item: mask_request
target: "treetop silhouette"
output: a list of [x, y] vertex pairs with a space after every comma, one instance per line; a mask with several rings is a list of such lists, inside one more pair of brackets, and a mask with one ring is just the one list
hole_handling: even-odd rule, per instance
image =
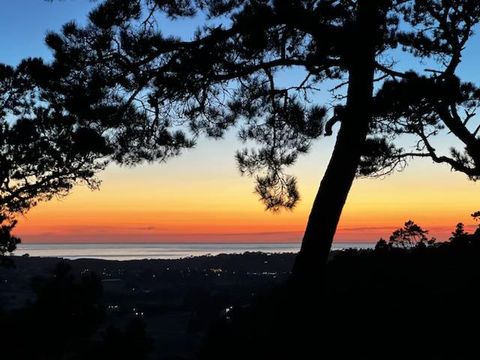
[[389, 239], [389, 245], [395, 247], [408, 248], [422, 246], [432, 245], [436, 242], [436, 238], [428, 238], [427, 235], [429, 231], [424, 229], [415, 223], [411, 220], [408, 220], [403, 227], [398, 229], [393, 232]]

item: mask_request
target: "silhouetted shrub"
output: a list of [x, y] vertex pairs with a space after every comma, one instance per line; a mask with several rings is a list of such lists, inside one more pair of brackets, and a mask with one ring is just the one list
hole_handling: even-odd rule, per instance
[[0, 266], [5, 266], [12, 265], [12, 262], [4, 256], [9, 253], [13, 253], [20, 242], [19, 238], [12, 235], [11, 231], [16, 226], [16, 221], [10, 219], [6, 216], [0, 212]]

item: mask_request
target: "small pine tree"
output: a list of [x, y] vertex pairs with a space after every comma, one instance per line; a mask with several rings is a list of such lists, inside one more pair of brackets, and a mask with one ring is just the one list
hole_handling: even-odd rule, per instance
[[389, 239], [389, 246], [393, 247], [404, 248], [420, 247], [429, 246], [435, 244], [436, 240], [435, 238], [427, 238], [428, 230], [425, 230], [411, 220], [408, 220], [403, 227], [398, 229], [393, 232]]
[[455, 228], [455, 229], [451, 234], [451, 238], [450, 236], [449, 241], [454, 242], [460, 241], [470, 234], [469, 233], [465, 231], [463, 223], [458, 223]]

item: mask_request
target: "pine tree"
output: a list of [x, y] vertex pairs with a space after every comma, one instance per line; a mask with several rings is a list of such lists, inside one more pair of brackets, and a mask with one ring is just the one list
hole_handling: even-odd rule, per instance
[[[474, 179], [480, 175], [480, 142], [477, 138], [478, 128], [471, 128], [480, 93], [474, 84], [461, 82], [456, 73], [464, 47], [480, 17], [480, 4], [475, 0], [316, 0], [216, 0], [159, 1], [155, 0], [106, 0], [91, 12], [88, 25], [80, 27], [73, 23], [65, 24], [62, 33], [50, 33], [46, 39], [54, 54], [51, 75], [45, 85], [51, 106], [77, 119], [78, 123], [102, 137], [111, 150], [109, 160], [130, 164], [146, 161], [163, 161], [192, 146], [199, 135], [221, 138], [227, 129], [240, 126], [239, 137], [245, 141], [257, 141], [258, 147], [237, 152], [237, 161], [241, 172], [256, 177], [256, 189], [267, 209], [293, 208], [300, 197], [295, 178], [285, 173], [285, 168], [294, 163], [299, 155], [307, 152], [313, 140], [333, 134], [334, 127], [339, 124], [334, 150], [314, 202], [294, 271], [301, 278], [321, 272], [326, 261], [344, 204], [355, 176], [383, 176], [403, 167], [411, 157], [428, 157], [438, 163], [444, 163]], [[434, 70], [400, 72], [388, 58], [395, 57], [397, 46], [418, 60], [436, 60]], [[189, 39], [165, 35], [169, 22], [179, 19], [204, 19], [204, 25]], [[431, 143], [431, 138], [445, 128], [465, 145], [465, 149], [440, 155]], [[337, 83], [335, 89], [345, 88], [331, 112], [314, 96], [325, 81]], [[305, 75], [294, 85], [282, 86], [281, 75], [289, 69]], [[394, 141], [405, 134], [416, 136], [418, 141], [413, 150], [400, 148]]]
[[49, 77], [50, 69], [39, 59], [28, 59], [21, 62], [16, 68], [0, 64], [0, 227], [1, 231], [0, 254], [13, 251], [20, 240], [10, 234], [17, 222], [15, 218], [20, 214], [24, 213], [41, 201], [48, 200], [56, 196], [66, 195], [74, 185], [82, 182], [94, 189], [100, 184], [95, 177], [96, 172], [104, 168], [105, 163], [102, 158], [110, 152], [101, 136], [78, 123], [76, 118], [64, 113], [48, 101], [49, 93], [42, 85], [44, 79]]

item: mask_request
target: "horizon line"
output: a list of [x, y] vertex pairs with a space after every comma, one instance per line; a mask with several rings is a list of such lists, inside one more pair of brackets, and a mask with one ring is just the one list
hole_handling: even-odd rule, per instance
[[[278, 244], [301, 245], [302, 241], [283, 241], [277, 242], [269, 241], [265, 242], [251, 241], [225, 242], [217, 241], [210, 241], [206, 242], [202, 241], [177, 241], [173, 242], [153, 241], [146, 242], [144, 241], [128, 241], [116, 242], [112, 241], [84, 242], [80, 241], [58, 242], [57, 241], [51, 242], [25, 242], [23, 241], [17, 245], [53, 245], [57, 244], [66, 245], [106, 245], [110, 244], [115, 245], [130, 245], [134, 244], [147, 245], [155, 244], [170, 245], [191, 245], [200, 244], [205, 245], [209, 244], [214, 245], [259, 245]], [[339, 240], [332, 243], [342, 243], [346, 244], [350, 243], [365, 244], [376, 243], [378, 240], [365, 241]]]

